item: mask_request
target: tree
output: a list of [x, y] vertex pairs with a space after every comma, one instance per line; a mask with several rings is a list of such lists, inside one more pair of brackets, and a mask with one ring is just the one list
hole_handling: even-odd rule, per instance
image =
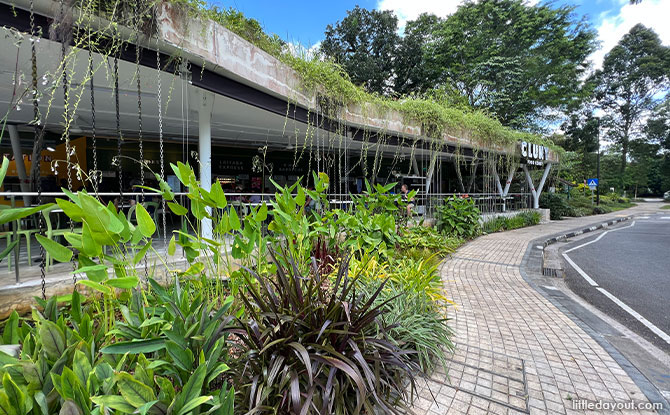
[[670, 151], [670, 94], [667, 94], [664, 102], [660, 104], [655, 108], [651, 117], [647, 119], [644, 129], [644, 133], [649, 141], [659, 144], [661, 148], [667, 151]]
[[598, 152], [599, 120], [593, 114], [592, 108], [585, 106], [578, 111], [573, 112], [566, 121], [562, 124], [561, 128], [565, 134], [552, 137], [553, 141], [567, 151], [572, 152], [571, 159], [572, 162], [568, 176], [579, 182], [590, 177], [595, 177], [597, 150]]
[[504, 124], [518, 128], [537, 129], [543, 122], [551, 119], [550, 112], [563, 111], [575, 106], [583, 97], [580, 80], [589, 66], [587, 58], [596, 49], [595, 33], [585, 19], [577, 20], [572, 6], [563, 6], [556, 8], [543, 4], [532, 7], [521, 0], [483, 0], [478, 2], [468, 1], [449, 17], [436, 25], [433, 35], [425, 45], [425, 55], [431, 58], [430, 67], [440, 68], [440, 82], [453, 84], [467, 97], [471, 106], [488, 110]]
[[355, 84], [364, 85], [368, 91], [383, 94], [388, 93], [392, 89], [393, 67], [395, 51], [399, 41], [397, 17], [390, 11], [368, 10], [357, 6], [352, 10], [348, 11], [346, 17], [334, 25], [328, 25], [325, 34], [325, 39], [322, 43], [320, 49], [327, 56], [333, 59], [343, 67]]
[[597, 84], [595, 95], [598, 104], [606, 115], [603, 119], [607, 132], [606, 137], [617, 146], [621, 154], [619, 173], [623, 177], [628, 161], [631, 140], [644, 139], [644, 122], [663, 95], [667, 94], [669, 85], [670, 63], [670, 48], [663, 46], [657, 34], [652, 30], [638, 23], [605, 56], [602, 69], [595, 73], [594, 78]]
[[416, 20], [407, 22], [403, 36], [400, 40], [395, 53], [394, 68], [393, 93], [400, 95], [405, 95], [411, 93], [423, 93], [435, 88], [441, 73], [441, 68], [432, 65], [432, 59], [427, 54], [426, 45], [433, 42], [435, 27], [444, 20], [432, 14], [423, 13]]

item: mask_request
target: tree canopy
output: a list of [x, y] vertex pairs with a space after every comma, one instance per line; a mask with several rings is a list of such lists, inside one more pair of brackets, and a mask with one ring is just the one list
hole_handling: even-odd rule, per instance
[[602, 69], [597, 71], [593, 77], [596, 87], [594, 99], [605, 114], [603, 120], [607, 130], [606, 136], [621, 152], [620, 173], [624, 173], [627, 165], [631, 140], [644, 139], [645, 125], [644, 121], [667, 92], [670, 85], [670, 47], [663, 46], [656, 32], [638, 23], [605, 56]]
[[556, 8], [546, 4], [531, 6], [520, 0], [484, 0], [478, 2], [468, 1], [453, 14], [435, 27], [433, 40], [426, 45], [426, 52], [432, 61], [431, 66], [440, 73], [439, 81], [453, 84], [465, 96], [472, 107], [487, 109], [499, 119], [503, 124], [523, 129], [540, 127], [542, 122], [552, 118], [548, 113], [567, 110], [582, 98], [581, 80], [589, 66], [588, 57], [596, 49], [595, 34], [587, 21], [576, 17], [573, 6], [561, 6]]
[[477, 2], [470, 1], [459, 7], [455, 14], [443, 19], [427, 13], [407, 23], [403, 36], [398, 35], [397, 18], [389, 11], [370, 11], [357, 7], [334, 26], [328, 26], [321, 51], [342, 65], [355, 83], [364, 85], [369, 91], [387, 95], [422, 94], [440, 87], [453, 88], [466, 99], [471, 107], [488, 111], [506, 125], [518, 128], [536, 130], [555, 113], [576, 105], [582, 97], [581, 80], [589, 66], [587, 58], [595, 49], [595, 33], [585, 20], [577, 20], [572, 6], [554, 8], [550, 5], [531, 6], [520, 0], [484, 0]]
[[358, 6], [349, 12], [345, 18], [334, 25], [328, 25], [325, 34], [325, 38], [320, 47], [321, 51], [343, 66], [353, 82], [360, 85], [364, 85], [369, 92], [388, 93], [392, 87], [391, 82], [394, 73], [393, 64], [399, 37], [397, 33], [398, 23], [397, 17], [389, 11], [368, 10]]

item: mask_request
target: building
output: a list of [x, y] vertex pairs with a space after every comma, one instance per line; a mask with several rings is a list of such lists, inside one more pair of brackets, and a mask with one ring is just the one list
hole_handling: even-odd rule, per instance
[[[20, 0], [0, 3], [0, 20], [5, 35], [0, 39], [2, 55], [0, 62], [0, 110], [5, 126], [0, 148], [12, 161], [2, 194], [5, 204], [35, 203], [36, 179], [38, 171], [43, 192], [58, 192], [61, 187], [76, 190], [93, 187], [91, 176], [99, 177], [97, 192], [106, 195], [131, 192], [135, 184], [151, 184], [155, 172], [180, 190], [168, 164], [183, 161], [199, 166], [200, 180], [205, 186], [218, 179], [228, 193], [271, 193], [270, 176], [280, 185], [311, 177], [312, 170], [329, 173], [333, 199], [344, 200], [349, 193], [361, 192], [364, 181], [406, 182], [421, 192], [420, 210], [425, 213], [432, 203], [450, 193], [476, 193], [489, 210], [504, 208], [511, 193], [517, 193], [517, 206], [535, 207], [551, 165], [558, 162], [558, 155], [545, 147], [511, 142], [495, 144], [464, 128], [439, 130], [411, 119], [400, 111], [370, 103], [337, 102], [319, 85], [308, 86], [303, 76], [287, 64], [219, 24], [185, 12], [182, 6], [165, 2], [152, 6], [149, 23], [127, 11], [116, 16], [91, 12], [83, 1], [72, 8], [63, 0]], [[531, 176], [530, 166], [545, 168], [541, 178]], [[33, 97], [37, 98], [39, 129], [34, 124]], [[41, 156], [41, 167], [32, 169], [32, 160]], [[524, 170], [517, 181], [520, 161]], [[69, 173], [65, 160], [72, 162]]]

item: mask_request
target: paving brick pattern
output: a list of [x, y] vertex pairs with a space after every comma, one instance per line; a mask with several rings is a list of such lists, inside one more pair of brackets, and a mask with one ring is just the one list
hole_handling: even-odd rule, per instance
[[[585, 414], [583, 410], [573, 410], [575, 399], [602, 400], [617, 402], [648, 401], [643, 393], [614, 359], [593, 339], [558, 309], [524, 281], [519, 269], [529, 242], [537, 238], [611, 219], [623, 214], [612, 214], [553, 222], [528, 228], [483, 236], [461, 247], [452, 258], [445, 261], [441, 269], [445, 289], [458, 306], [450, 311], [457, 349], [449, 364], [449, 377], [441, 369], [434, 372], [430, 380], [419, 382], [419, 396], [412, 410], [418, 415], [457, 414], [545, 414]], [[645, 209], [638, 207], [623, 212], [627, 215]]]

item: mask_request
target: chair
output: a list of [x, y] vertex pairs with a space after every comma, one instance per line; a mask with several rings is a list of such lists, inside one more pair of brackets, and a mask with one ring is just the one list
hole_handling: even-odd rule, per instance
[[[7, 223], [11, 228], [7, 231], [0, 232], [0, 238], [4, 236], [7, 240], [7, 246], [12, 243], [15, 234], [19, 242], [15, 249], [18, 249], [20, 254], [20, 241], [22, 236], [26, 238], [26, 249], [28, 257], [28, 265], [32, 267], [31, 248], [31, 235], [40, 232], [36, 229], [21, 229], [21, 224], [23, 220], [27, 220], [30, 218], [25, 218], [14, 221], [14, 226], [16, 226], [16, 232], [11, 227], [11, 223]], [[8, 267], [11, 271], [11, 265], [12, 255], [8, 255]], [[0, 205], [0, 209], [8, 209], [12, 206]]]

